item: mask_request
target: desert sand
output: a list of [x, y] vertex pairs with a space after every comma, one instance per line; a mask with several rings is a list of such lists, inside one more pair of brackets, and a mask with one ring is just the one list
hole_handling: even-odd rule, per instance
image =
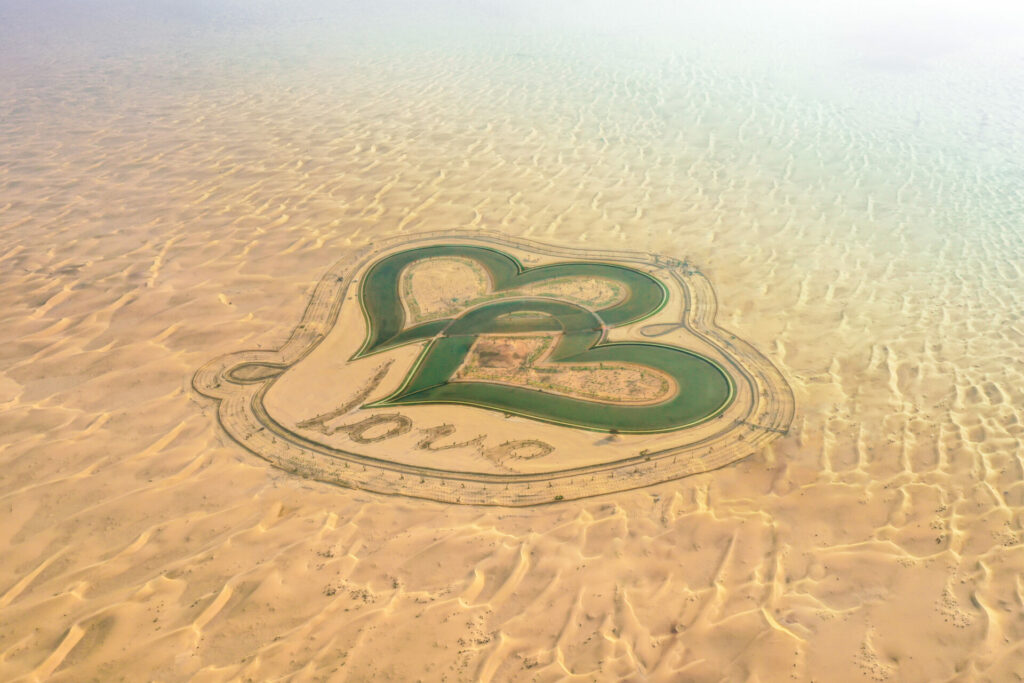
[[[5, 2], [0, 20], [0, 679], [7, 681], [461, 680], [850, 681], [1003, 681], [1024, 678], [1024, 250], [1019, 30], [984, 3], [943, 23], [869, 5], [826, 16], [824, 10], [690, 7], [684, 16], [616, 15], [609, 8], [404, 6], [345, 14], [324, 3], [134, 4]], [[575, 247], [642, 250], [688, 260], [715, 282], [721, 323], [769, 357], [794, 389], [796, 413], [790, 432], [730, 466], [632, 491], [523, 509], [456, 505], [333, 487], [278, 470], [227, 438], [191, 377], [208, 360], [242, 348], [278, 348], [292, 332], [320, 278], [340, 258], [379, 239], [443, 229], [486, 230]]]

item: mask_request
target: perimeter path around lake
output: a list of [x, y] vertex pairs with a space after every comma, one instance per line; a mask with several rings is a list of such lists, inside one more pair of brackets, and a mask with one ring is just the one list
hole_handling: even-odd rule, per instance
[[[305, 312], [289, 340], [277, 350], [257, 349], [236, 352], [213, 360], [196, 373], [194, 385], [201, 393], [219, 400], [218, 419], [236, 442], [280, 468], [311, 479], [366, 490], [463, 504], [528, 506], [637, 488], [714, 469], [738, 461], [787, 431], [794, 416], [794, 397], [784, 377], [758, 350], [716, 324], [717, 299], [710, 283], [698, 270], [681, 260], [638, 252], [572, 249], [480, 231], [470, 233], [452, 230], [397, 238], [347, 255], [326, 272], [314, 291]], [[411, 432], [406, 425], [415, 411], [431, 411], [432, 404], [406, 405], [408, 415], [395, 412], [396, 405], [373, 409], [361, 402], [367, 415], [388, 414], [397, 436], [369, 443], [338, 441], [300, 424], [268, 408], [266, 400], [283, 375], [309, 363], [318, 347], [345, 349], [355, 321], [361, 318], [358, 293], [373, 266], [391, 255], [412, 249], [439, 245], [483, 247], [490, 251], [517, 253], [540, 263], [563, 260], [613, 262], [656, 280], [674, 294], [652, 318], [629, 323], [629, 344], [665, 344], [695, 344], [729, 375], [735, 395], [716, 418], [662, 434], [622, 434], [617, 444], [592, 453], [603, 460], [558, 465], [561, 447], [546, 457], [550, 468], [516, 472], [450, 467], [415, 431], [439, 428], [440, 422], [465, 423], [465, 436], [472, 438], [484, 420], [498, 420], [488, 433], [516, 440], [559, 429], [581, 434], [587, 431], [539, 421], [526, 433], [495, 410], [480, 411], [471, 405], [441, 406], [439, 425], [415, 423]], [[319, 369], [311, 377], [345, 362], [332, 353], [313, 361]], [[385, 371], [392, 354], [405, 354], [410, 346], [395, 346], [374, 363]], [[350, 348], [349, 357], [367, 352], [365, 328]], [[631, 297], [615, 301], [625, 322], [638, 313], [628, 313]], [[418, 357], [414, 353], [408, 366], [391, 365], [405, 379]], [[374, 343], [387, 344], [396, 326], [387, 334], [373, 334]], [[408, 452], [400, 450], [400, 431], [409, 435]], [[298, 387], [289, 400], [304, 401], [304, 388]], [[653, 296], [646, 307], [656, 307], [659, 297]]]

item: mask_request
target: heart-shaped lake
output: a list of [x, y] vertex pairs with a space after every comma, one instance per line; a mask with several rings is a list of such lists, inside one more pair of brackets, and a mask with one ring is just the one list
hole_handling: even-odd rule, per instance
[[[427, 343], [422, 353], [397, 391], [366, 408], [437, 403], [460, 404], [500, 411], [565, 426], [623, 433], [668, 432], [703, 421], [725, 409], [733, 395], [733, 384], [728, 374], [715, 362], [689, 349], [649, 342], [608, 342], [607, 331], [651, 317], [664, 305], [667, 293], [663, 284], [645, 272], [625, 266], [597, 262], [577, 261], [526, 268], [516, 259], [495, 249], [464, 245], [436, 245], [396, 252], [372, 265], [360, 285], [360, 298], [367, 324], [367, 338], [353, 360], [411, 343]], [[519, 335], [550, 335], [553, 347], [539, 366], [532, 360], [511, 358], [512, 372], [494, 376], [495, 380], [457, 381], [472, 349], [481, 338], [512, 337]], [[402, 284], [411, 269], [428, 270], [432, 261], [447, 273], [476, 279], [470, 283], [436, 278], [430, 306], [437, 310], [436, 300], [446, 301], [461, 309], [455, 315], [419, 322], [408, 321], [410, 311], [420, 310], [416, 289]], [[667, 389], [659, 399], [638, 404], [626, 389], [593, 388], [595, 381], [607, 383], [616, 371], [668, 378]], [[570, 377], [569, 385], [591, 386], [591, 392], [566, 390], [542, 379], [544, 372]], [[597, 282], [606, 283], [620, 296], [594, 296]], [[515, 381], [516, 370], [529, 371], [531, 382]], [[585, 378], [573, 383], [572, 377], [601, 372], [604, 379]], [[470, 292], [470, 296], [445, 296], [445, 284], [454, 292]], [[463, 269], [450, 269], [453, 260], [470, 264]], [[490, 287], [478, 285], [484, 278]]]

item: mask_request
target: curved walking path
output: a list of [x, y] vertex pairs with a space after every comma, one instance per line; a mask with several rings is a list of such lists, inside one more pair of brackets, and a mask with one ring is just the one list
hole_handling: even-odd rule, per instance
[[[239, 351], [213, 360], [196, 371], [192, 384], [198, 392], [219, 401], [218, 421], [237, 443], [274, 465], [298, 475], [341, 486], [462, 504], [520, 506], [550, 503], [642, 487], [721, 467], [751, 454], [788, 431], [796, 409], [793, 394], [786, 380], [770, 361], [750, 345], [716, 325], [717, 300], [710, 282], [700, 273], [677, 260], [644, 253], [570, 249], [539, 244], [526, 240], [479, 232], [444, 231], [397, 238], [332, 265], [317, 286], [297, 327], [280, 349]], [[613, 261], [667, 277], [683, 294], [682, 315], [675, 325], [716, 350], [716, 360], [735, 384], [728, 410], [692, 429], [694, 438], [668, 448], [634, 453], [613, 461], [541, 473], [524, 474], [458, 471], [400, 463], [328, 445], [281, 424], [267, 412], [263, 399], [279, 374], [304, 359], [322, 342], [335, 323], [350, 286], [349, 274], [366, 272], [369, 265], [396, 248], [432, 247], [445, 240], [461, 245], [479, 246], [499, 250], [506, 247], [556, 258]], [[643, 335], [652, 342], [673, 329], [659, 322]]]

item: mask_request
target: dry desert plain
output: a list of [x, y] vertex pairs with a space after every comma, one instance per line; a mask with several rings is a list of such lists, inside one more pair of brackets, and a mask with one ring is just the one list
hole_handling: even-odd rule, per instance
[[[1024, 248], [1019, 47], [985, 3], [974, 9], [965, 31], [873, 5], [867, 11], [692, 7], [669, 23], [572, 2], [573, 12], [533, 4], [343, 9], [315, 3], [11, 2], [0, 10], [0, 679], [14, 681], [349, 680], [1004, 681], [1024, 678]], [[216, 403], [193, 389], [193, 373], [212, 359], [240, 349], [276, 349], [289, 337], [322, 275], [339, 259], [382, 240], [449, 229], [492, 232], [584, 249], [635, 250], [689, 259], [715, 284], [721, 324], [770, 358], [793, 389], [796, 411], [789, 432], [727, 467], [630, 491], [530, 507], [456, 505], [322, 484], [275, 468], [228, 437], [216, 420]]]

